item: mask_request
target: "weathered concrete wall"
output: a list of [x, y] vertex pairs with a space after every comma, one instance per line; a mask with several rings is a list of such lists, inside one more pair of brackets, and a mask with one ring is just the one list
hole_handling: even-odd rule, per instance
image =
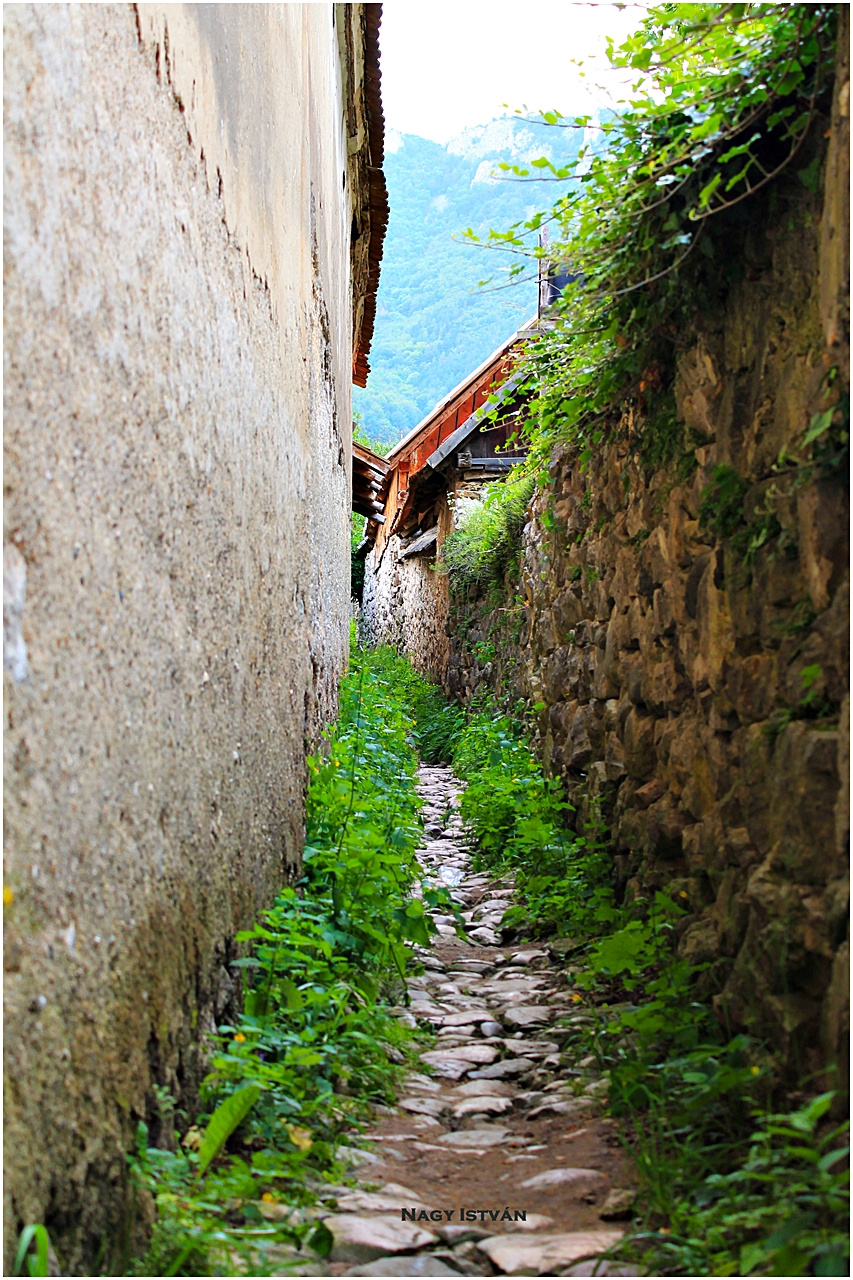
[[[731, 1026], [746, 1028], [773, 1046], [795, 1074], [839, 1063], [842, 1088], [847, 1054], [848, 752], [848, 481], [845, 464], [772, 470], [782, 450], [805, 463], [812, 455], [800, 445], [813, 416], [842, 401], [849, 377], [848, 178], [849, 70], [841, 59], [822, 191], [813, 196], [793, 173], [724, 228], [719, 301], [695, 315], [693, 335], [679, 362], [674, 392], [685, 451], [658, 469], [643, 461], [644, 407], [635, 402], [606, 426], [609, 439], [582, 468], [577, 450], [560, 446], [552, 455], [549, 484], [538, 491], [525, 534], [522, 616], [452, 603], [449, 686], [462, 700], [490, 688], [508, 703], [520, 695], [541, 704], [537, 748], [578, 805], [579, 825], [597, 800], [610, 824], [618, 881], [626, 894], [656, 886], [681, 895], [692, 911], [681, 938], [682, 954], [711, 966], [702, 980]], [[744, 482], [741, 522], [729, 537], [716, 536], [700, 519], [700, 503], [719, 464], [733, 466]]]
[[230, 940], [269, 900], [298, 859], [302, 836], [305, 745], [331, 710], [347, 644], [351, 337], [348, 152], [338, 35], [331, 6], [20, 6], [5, 10], [5, 595], [6, 1244], [23, 1222], [47, 1222], [66, 1274], [89, 1267], [102, 1237], [115, 1252], [124, 1202], [124, 1153], [141, 1116], [157, 1127], [152, 1085], [165, 1085], [188, 1107], [204, 1064], [204, 1038], [231, 999]]

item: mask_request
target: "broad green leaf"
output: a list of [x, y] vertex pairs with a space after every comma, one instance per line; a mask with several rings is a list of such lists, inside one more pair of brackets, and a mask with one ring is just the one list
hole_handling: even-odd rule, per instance
[[299, 1012], [304, 1008], [305, 1002], [301, 992], [294, 982], [290, 979], [285, 977], [279, 980], [279, 989], [285, 1000], [285, 1006], [288, 1012]]
[[205, 1129], [199, 1152], [199, 1175], [203, 1174], [211, 1162], [231, 1135], [245, 1118], [261, 1094], [260, 1086], [252, 1084], [241, 1088], [227, 1098], [214, 1112]]

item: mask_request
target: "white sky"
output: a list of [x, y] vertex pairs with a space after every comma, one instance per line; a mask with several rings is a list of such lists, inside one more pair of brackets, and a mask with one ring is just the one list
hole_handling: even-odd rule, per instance
[[[387, 128], [445, 143], [467, 126], [484, 123], [511, 110], [525, 106], [532, 112], [557, 108], [565, 114], [581, 114], [612, 103], [620, 96], [620, 83], [610, 71], [604, 51], [606, 34], [615, 36], [617, 45], [641, 20], [646, 6], [634, 3], [619, 7], [614, 3], [575, 3], [570, 0], [534, 0], [526, 4], [490, 0], [385, 0], [380, 31], [382, 98]], [[595, 89], [595, 84], [609, 80], [610, 90], [605, 95]], [[570, 60], [584, 58], [585, 79]]]

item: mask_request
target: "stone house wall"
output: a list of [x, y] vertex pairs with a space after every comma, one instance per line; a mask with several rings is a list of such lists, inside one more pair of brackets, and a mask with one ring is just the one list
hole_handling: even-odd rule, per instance
[[492, 480], [454, 469], [447, 476], [448, 487], [437, 501], [436, 544], [428, 553], [406, 557], [405, 552], [415, 539], [393, 534], [385, 540], [379, 539], [366, 555], [362, 610], [362, 632], [368, 644], [388, 644], [409, 656], [414, 667], [428, 678], [445, 688], [451, 655], [450, 628], [450, 603], [447, 574], [442, 567], [442, 552], [445, 538], [460, 522], [467, 508], [482, 501]]
[[[206, 1037], [234, 999], [232, 935], [253, 920], [297, 865], [302, 843], [306, 749], [331, 713], [347, 653], [350, 432], [353, 351], [350, 240], [355, 205], [369, 242], [369, 195], [353, 189], [368, 145], [363, 5], [15, 5], [4, 12], [6, 133], [4, 634], [5, 700], [5, 1261], [23, 1222], [47, 1224], [66, 1275], [88, 1270], [103, 1238], [120, 1258], [126, 1192], [125, 1157], [140, 1118], [161, 1138], [154, 1085], [191, 1111], [206, 1061]], [[363, 252], [355, 266], [364, 290], [369, 264]]]
[[[726, 264], [744, 264], [713, 309], [699, 311], [679, 363], [674, 394], [689, 453], [657, 469], [643, 463], [643, 408], [636, 401], [608, 425], [610, 439], [583, 468], [576, 449], [560, 445], [552, 454], [548, 484], [537, 490], [525, 531], [521, 583], [509, 583], [506, 611], [452, 603], [448, 687], [462, 700], [491, 689], [507, 706], [522, 695], [537, 714], [536, 747], [552, 773], [563, 776], [580, 828], [597, 802], [609, 824], [619, 886], [627, 896], [652, 887], [665, 889], [689, 907], [680, 942], [683, 955], [710, 966], [702, 979], [722, 1018], [764, 1040], [797, 1077], [838, 1063], [842, 1088], [847, 1058], [849, 675], [848, 479], [846, 469], [814, 468], [779, 479], [772, 469], [783, 448], [794, 453], [814, 416], [849, 388], [849, 65], [843, 28], [832, 118], [818, 123], [830, 136], [822, 161], [822, 187], [815, 195], [790, 173], [728, 228]], [[741, 531], [758, 541], [715, 536], [700, 519], [700, 505], [721, 463], [734, 468], [745, 482]], [[524, 608], [509, 607], [520, 588]]]
[[447, 578], [435, 565], [440, 556], [444, 539], [452, 526], [451, 508], [446, 496], [439, 502], [436, 545], [428, 554], [400, 558], [412, 538], [403, 540], [396, 534], [369, 550], [365, 563], [362, 625], [365, 641], [370, 644], [388, 644], [409, 656], [415, 669], [440, 684], [449, 659]]

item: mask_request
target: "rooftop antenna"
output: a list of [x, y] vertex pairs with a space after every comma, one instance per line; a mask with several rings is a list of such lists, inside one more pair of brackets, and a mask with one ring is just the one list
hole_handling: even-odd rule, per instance
[[[551, 264], [544, 252], [539, 258], [538, 267], [538, 301], [537, 318], [541, 318], [544, 310], [549, 306], [550, 297], [549, 275]], [[541, 250], [547, 251], [550, 241], [550, 228], [546, 226], [539, 229], [538, 243]]]

